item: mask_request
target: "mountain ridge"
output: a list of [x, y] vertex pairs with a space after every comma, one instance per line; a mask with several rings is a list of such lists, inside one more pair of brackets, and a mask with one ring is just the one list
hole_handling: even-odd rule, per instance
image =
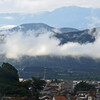
[[[6, 30], [9, 32], [20, 32], [27, 33], [29, 31], [33, 31], [33, 33], [38, 34], [35, 36], [39, 36], [37, 35], [49, 32], [55, 33], [54, 34], [53, 36], [59, 39], [60, 39], [61, 43], [61, 44], [69, 42], [77, 42], [81, 44], [87, 43], [91, 42], [90, 43], [95, 41], [97, 33], [97, 30], [100, 30], [100, 27], [90, 29], [80, 30], [73, 28], [68, 27], [58, 28], [53, 27], [43, 23], [25, 23], [27, 24], [22, 24], [18, 26], [11, 29]], [[1, 33], [3, 33], [2, 31]], [[2, 37], [2, 34], [1, 35]]]

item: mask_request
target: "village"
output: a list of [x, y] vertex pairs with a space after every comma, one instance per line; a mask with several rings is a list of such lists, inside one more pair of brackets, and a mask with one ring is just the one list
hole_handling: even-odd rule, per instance
[[1, 78], [0, 81], [0, 100], [100, 100], [100, 81], [86, 80], [76, 80], [58, 79], [48, 79], [46, 75], [46, 70], [44, 70], [44, 77], [42, 78], [37, 77], [33, 77], [29, 79], [20, 78], [18, 75], [17, 69], [15, 67], [8, 63], [3, 63], [1, 67], [0, 73], [2, 77], [0, 77]]
[[[70, 80], [58, 79], [54, 79], [52, 80], [44, 80], [46, 81], [46, 85], [44, 86], [43, 90], [39, 91], [39, 98], [38, 100], [96, 100], [100, 100], [100, 81], [89, 81], [77, 80], [79, 81], [73, 80], [75, 81]], [[81, 83], [84, 83], [89, 84], [95, 88], [95, 92], [94, 90], [92, 91], [93, 90], [87, 91], [77, 91], [75, 94], [75, 87], [79, 84]], [[2, 100], [37, 100], [37, 99], [34, 96], [30, 99], [27, 97], [18, 97], [20, 98], [16, 97], [18, 98], [14, 97], [3, 97]], [[21, 78], [20, 80], [19, 78], [20, 82], [24, 81], [28, 81], [26, 80]], [[82, 87], [84, 87], [83, 84]]]
[[100, 100], [100, 95], [99, 91], [100, 87], [100, 81], [83, 81], [85, 82], [92, 85], [96, 88], [96, 91], [77, 91], [75, 95], [74, 92], [74, 90], [75, 86], [81, 82], [83, 82], [82, 80], [78, 81], [68, 81], [61, 79], [57, 79], [53, 80], [46, 80], [47, 82], [46, 86], [44, 88], [40, 93], [40, 95], [39, 99], [42, 100]]

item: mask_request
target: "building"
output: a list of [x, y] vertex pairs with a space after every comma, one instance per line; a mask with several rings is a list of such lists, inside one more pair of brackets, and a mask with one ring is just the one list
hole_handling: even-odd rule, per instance
[[73, 91], [73, 81], [69, 81], [65, 82], [61, 82], [59, 85], [59, 90], [65, 90], [71, 92]]
[[39, 97], [39, 100], [52, 100], [52, 97], [48, 96], [42, 96], [44, 97]]
[[55, 96], [54, 95], [53, 100], [65, 100], [67, 99], [63, 96]]

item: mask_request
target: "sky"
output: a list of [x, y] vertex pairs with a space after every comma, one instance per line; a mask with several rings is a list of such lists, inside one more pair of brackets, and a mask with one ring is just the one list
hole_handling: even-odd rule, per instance
[[0, 0], [0, 29], [11, 28], [17, 25], [19, 25], [25, 23], [45, 23], [51, 26], [56, 27], [71, 27], [76, 28], [81, 30], [84, 29], [88, 28], [99, 27], [100, 25], [100, 0], [64, 0]]
[[[98, 27], [100, 27], [100, 0], [0, 0], [0, 29], [2, 30], [14, 27], [21, 24], [28, 23], [44, 23], [57, 28], [65, 27], [69, 27], [76, 28], [81, 30], [89, 28]], [[4, 44], [0, 43], [0, 55], [4, 54], [8, 58], [12, 58], [16, 59], [23, 56], [23, 55], [32, 56], [54, 55], [59, 56], [75, 56], [73, 57], [80, 56], [88, 56], [96, 59], [99, 58], [100, 60], [100, 45], [99, 47], [100, 41], [100, 28], [98, 28], [94, 34], [96, 34], [96, 38], [95, 42], [91, 43], [79, 44], [81, 43], [76, 42], [72, 42], [66, 43], [63, 45], [59, 45], [61, 41], [51, 35], [55, 34], [51, 32], [46, 32], [43, 34], [38, 35], [40, 36], [36, 36], [36, 32], [29, 30], [26, 33], [18, 31], [13, 32], [7, 31], [6, 31], [2, 33], [6, 35], [6, 38], [4, 42]], [[0, 38], [2, 39], [2, 35]]]

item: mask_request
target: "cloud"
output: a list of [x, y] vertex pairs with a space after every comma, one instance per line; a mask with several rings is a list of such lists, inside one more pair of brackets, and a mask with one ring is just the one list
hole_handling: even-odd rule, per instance
[[11, 16], [7, 16], [5, 17], [1, 17], [4, 19], [8, 20], [12, 20], [15, 19]]
[[90, 43], [84, 44], [82, 45], [76, 42], [77, 43], [70, 42], [63, 45], [59, 45], [60, 42], [61, 41], [56, 38], [52, 37], [53, 33], [49, 32], [43, 33], [45, 34], [41, 34], [38, 36], [35, 35], [37, 34], [33, 31], [28, 31], [27, 33], [19, 32], [7, 32], [8, 35], [7, 35], [5, 44], [2, 44], [2, 48], [0, 50], [1, 53], [6, 55], [7, 58], [12, 58], [16, 59], [25, 55], [30, 56], [42, 56], [46, 55], [59, 56], [72, 56], [74, 57], [83, 56], [96, 58], [100, 58], [100, 36], [99, 34], [95, 42], [94, 43]]
[[0, 13], [37, 13], [45, 11], [53, 11], [54, 9], [66, 6], [76, 6], [90, 8], [100, 8], [100, 0], [0, 0]]
[[98, 25], [100, 25], [100, 18], [96, 16], [89, 16], [91, 17], [87, 17], [85, 18], [91, 21], [91, 22], [92, 23], [88, 24], [88, 28], [93, 28], [97, 26]]
[[4, 30], [13, 28], [17, 25], [2, 25], [1, 27], [0, 25], [0, 30]]
[[24, 55], [33, 56], [44, 55], [48, 55], [53, 54], [53, 53], [55, 49], [53, 48], [59, 44], [59, 41], [57, 39], [51, 38], [50, 39], [50, 35], [53, 33], [48, 33], [42, 34], [37, 37], [32, 31], [28, 32], [27, 32], [26, 36], [25, 34], [21, 32], [16, 32], [18, 33], [14, 32], [9, 34], [11, 35], [7, 36], [6, 41], [5, 48], [4, 52], [5, 51], [7, 57], [10, 58], [16, 58], [20, 57]]

